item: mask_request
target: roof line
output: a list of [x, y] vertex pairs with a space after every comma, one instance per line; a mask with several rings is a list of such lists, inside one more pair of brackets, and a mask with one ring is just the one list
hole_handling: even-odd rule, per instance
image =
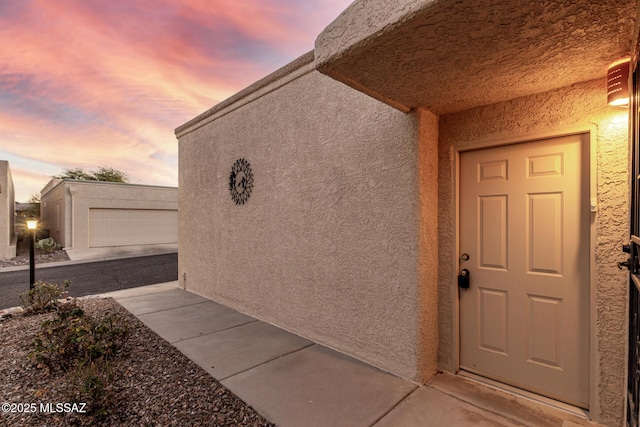
[[175, 134], [177, 138], [186, 132], [190, 128], [202, 121], [214, 115], [224, 109], [257, 91], [277, 81], [310, 63], [315, 62], [315, 54], [313, 49], [293, 61], [254, 83], [232, 96], [223, 101], [201, 114], [175, 129]]

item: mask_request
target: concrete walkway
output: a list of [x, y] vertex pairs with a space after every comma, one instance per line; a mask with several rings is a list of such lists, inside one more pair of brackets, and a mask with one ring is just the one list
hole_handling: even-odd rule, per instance
[[387, 373], [354, 359], [197, 295], [178, 288], [177, 281], [103, 294], [114, 298], [143, 322], [264, 416], [281, 427], [319, 427], [336, 426], [363, 427], [488, 426], [548, 426], [567, 427], [595, 425], [576, 415], [518, 396], [497, 390], [459, 376], [440, 374], [421, 386]]

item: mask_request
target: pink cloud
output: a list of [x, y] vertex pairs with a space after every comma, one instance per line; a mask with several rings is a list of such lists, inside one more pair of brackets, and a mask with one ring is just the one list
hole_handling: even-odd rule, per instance
[[19, 168], [12, 168], [12, 177], [14, 182], [16, 193], [15, 201], [25, 203], [31, 195], [40, 193], [40, 191], [43, 187], [43, 183], [47, 183], [50, 178], [46, 175]]
[[[177, 185], [177, 142], [173, 134], [175, 128], [313, 47], [317, 34], [349, 4], [349, 0], [329, 0], [302, 2], [291, 0], [212, 1], [208, 0], [134, 0], [126, 2], [109, 2], [85, 0], [67, 0], [64, 5], [46, 0], [24, 0], [0, 4], [0, 106], [0, 149], [30, 165], [37, 161], [62, 168], [79, 166], [91, 169], [104, 165], [122, 168], [140, 183]], [[21, 166], [15, 176], [30, 182], [47, 174]]]

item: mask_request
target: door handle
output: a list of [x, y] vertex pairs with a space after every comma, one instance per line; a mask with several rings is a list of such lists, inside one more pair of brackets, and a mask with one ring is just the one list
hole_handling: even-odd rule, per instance
[[468, 289], [470, 286], [470, 273], [468, 269], [462, 269], [458, 277], [458, 282], [459, 288], [464, 289]]

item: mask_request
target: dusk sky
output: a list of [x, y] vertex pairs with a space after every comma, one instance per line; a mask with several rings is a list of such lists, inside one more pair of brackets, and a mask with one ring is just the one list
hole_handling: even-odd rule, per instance
[[127, 173], [133, 183], [178, 186], [178, 144], [174, 134], [175, 128], [313, 48], [316, 36], [349, 5], [352, 0], [138, 0], [116, 1], [94, 0], [0, 0], [0, 160], [9, 160], [16, 191], [16, 201], [24, 202], [31, 194], [38, 193], [51, 178], [65, 169], [79, 167], [91, 172], [101, 166], [113, 167]]

